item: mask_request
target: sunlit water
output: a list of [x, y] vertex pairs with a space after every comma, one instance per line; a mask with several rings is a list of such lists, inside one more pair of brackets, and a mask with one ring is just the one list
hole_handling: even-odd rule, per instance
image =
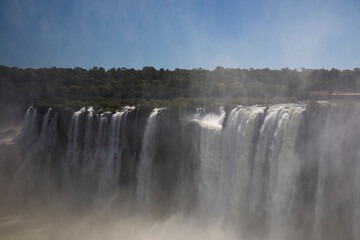
[[52, 109], [40, 112], [32, 107], [27, 111], [20, 135], [15, 127], [1, 133], [0, 185], [0, 239], [110, 239], [255, 239], [317, 239], [359, 239], [360, 209], [360, 130], [358, 126], [360, 109], [329, 106], [310, 112], [301, 104], [283, 104], [270, 106], [235, 107], [227, 112], [222, 108], [214, 112], [207, 112], [203, 109], [187, 114], [160, 109], [144, 112], [132, 107], [127, 107], [116, 113], [105, 112], [97, 115], [92, 108], [79, 110], [67, 119], [65, 115]]

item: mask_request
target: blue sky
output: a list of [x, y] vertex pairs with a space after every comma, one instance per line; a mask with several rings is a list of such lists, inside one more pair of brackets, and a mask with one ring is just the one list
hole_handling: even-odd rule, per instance
[[327, 68], [352, 69], [360, 66], [360, 0], [343, 1], [305, 0], [299, 1], [243, 0], [233, 1], [161, 0], [157, 1], [143, 0], [80, 0], [74, 1], [62, 0], [1, 0], [0, 5], [0, 65], [25, 67], [76, 67], [91, 68], [95, 66], [109, 68], [123, 67], [140, 69], [145, 66], [153, 66], [157, 68], [198, 68], [213, 69], [217, 66], [236, 68], [264, 68], [279, 69], [284, 67], [295, 68]]

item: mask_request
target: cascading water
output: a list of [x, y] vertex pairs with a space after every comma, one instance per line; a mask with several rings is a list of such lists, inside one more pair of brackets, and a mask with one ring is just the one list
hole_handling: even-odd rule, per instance
[[222, 157], [221, 188], [224, 205], [223, 206], [225, 216], [231, 220], [229, 221], [238, 221], [243, 222], [247, 208], [247, 201], [251, 172], [251, 159], [254, 153], [253, 145], [256, 141], [257, 131], [262, 120], [265, 108], [256, 106], [251, 108], [241, 107], [235, 108], [230, 112], [226, 126], [223, 132], [222, 149]]
[[357, 239], [359, 235], [359, 185], [359, 172], [360, 150], [359, 145], [360, 133], [358, 129], [360, 113], [358, 109], [353, 110], [345, 109], [332, 109], [324, 121], [324, 131], [320, 134], [319, 139], [320, 146], [319, 165], [317, 180], [315, 217], [315, 229], [316, 239]]
[[72, 172], [72, 176], [88, 194], [97, 194], [101, 196], [105, 196], [109, 194], [115, 193], [120, 182], [121, 164], [123, 151], [129, 146], [128, 141], [126, 137], [128, 125], [128, 120], [129, 114], [135, 109], [129, 107], [115, 113], [105, 112], [96, 117], [91, 107], [89, 110], [84, 109], [73, 114], [68, 135], [69, 143], [67, 147], [67, 155], [66, 159], [70, 161], [67, 167], [67, 172]]
[[[2, 153], [6, 153], [1, 161], [0, 181], [10, 183], [1, 185], [0, 192], [9, 196], [1, 200], [2, 207], [16, 203], [14, 199], [25, 202], [38, 200], [42, 205], [48, 198], [50, 203], [75, 199], [75, 203], [85, 206], [83, 212], [94, 207], [93, 202], [112, 199], [111, 211], [126, 209], [128, 215], [152, 217], [157, 220], [167, 218], [165, 228], [179, 223], [176, 217], [180, 213], [188, 224], [202, 223], [201, 227], [208, 225], [217, 228], [236, 230], [236, 236], [230, 239], [358, 239], [360, 219], [360, 142], [360, 130], [357, 125], [360, 118], [360, 110], [356, 107], [351, 108], [324, 106], [312, 110], [298, 104], [282, 104], [268, 106], [236, 107], [227, 112], [222, 107], [215, 113], [200, 108], [189, 116], [170, 110], [157, 108], [150, 111], [129, 107], [115, 113], [105, 112], [97, 115], [92, 108], [84, 108], [68, 117], [65, 112], [53, 109], [41, 110], [30, 108], [25, 117], [22, 130], [15, 145], [19, 153], [11, 155], [11, 145], [3, 145]], [[202, 238], [198, 233], [194, 239]]]
[[140, 161], [138, 166], [136, 175], [137, 181], [136, 198], [141, 209], [149, 208], [149, 204], [151, 203], [153, 196], [152, 197], [154, 185], [153, 179], [154, 169], [154, 161], [153, 159], [156, 153], [157, 149], [157, 131], [159, 115], [163, 109], [155, 108], [150, 115], [147, 121], [146, 125], [143, 139], [142, 144], [142, 149], [140, 155]]
[[218, 114], [211, 113], [205, 114], [203, 109], [198, 109], [197, 113], [195, 114], [193, 122], [197, 123], [200, 126], [199, 147], [196, 151], [198, 153], [200, 161], [199, 174], [199, 197], [198, 201], [200, 214], [205, 216], [207, 218], [215, 218], [220, 212], [219, 198], [218, 194], [220, 189], [221, 154], [221, 134], [222, 126], [225, 115], [225, 111], [221, 108]]

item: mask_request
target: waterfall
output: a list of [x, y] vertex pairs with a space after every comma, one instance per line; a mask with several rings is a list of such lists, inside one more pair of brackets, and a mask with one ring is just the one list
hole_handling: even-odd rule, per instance
[[74, 177], [78, 185], [82, 187], [86, 194], [105, 196], [113, 194], [117, 192], [117, 187], [120, 181], [120, 174], [122, 157], [122, 153], [128, 146], [128, 141], [126, 137], [128, 125], [128, 118], [130, 114], [134, 109], [128, 107], [119, 112], [114, 113], [108, 112], [101, 113], [99, 116], [95, 115], [92, 108], [86, 109], [84, 108], [73, 114], [69, 128], [67, 152], [66, 158], [69, 162], [66, 171], [71, 173], [70, 180]]
[[[0, 192], [9, 196], [9, 201], [27, 201], [52, 202], [54, 198], [74, 199], [77, 204], [90, 208], [108, 199], [118, 203], [117, 209], [125, 208], [129, 213], [164, 218], [180, 213], [204, 224], [217, 224], [238, 230], [240, 238], [251, 239], [359, 239], [360, 209], [360, 130], [358, 126], [360, 111], [358, 107], [321, 106], [316, 111], [307, 109], [303, 104], [278, 104], [266, 106], [240, 106], [227, 110], [223, 108], [213, 112], [203, 108], [188, 112], [157, 108], [151, 110], [131, 107], [126, 107], [116, 112], [97, 113], [91, 108], [84, 108], [71, 114], [55, 109], [43, 109], [29, 108], [24, 119], [22, 130], [15, 143], [1, 147], [1, 151], [8, 153], [1, 161], [1, 180], [10, 184], [1, 184]], [[11, 155], [11, 148], [18, 149], [18, 154]]]
[[81, 117], [87, 114], [87, 113], [84, 107], [80, 111], [74, 112], [74, 113], [71, 119], [71, 123], [68, 132], [68, 137], [67, 156], [66, 161], [68, 161], [68, 166], [64, 166], [67, 168], [76, 168], [79, 164], [81, 152], [81, 128], [82, 126], [81, 121]]
[[32, 192], [36, 193], [40, 196], [50, 194], [53, 189], [52, 183], [53, 179], [50, 160], [55, 153], [54, 152], [56, 147], [58, 114], [49, 108], [42, 119], [41, 117], [36, 109], [30, 108], [27, 112], [22, 130], [19, 136], [19, 142], [20, 148], [25, 149], [23, 162], [19, 162], [19, 165], [13, 175], [13, 179], [10, 183], [9, 187], [14, 194], [12, 197], [21, 199], [27, 197], [27, 192]]
[[137, 177], [137, 181], [136, 198], [141, 209], [148, 207], [151, 202], [153, 197], [152, 194], [154, 186], [153, 178], [154, 170], [154, 158], [156, 153], [157, 143], [157, 131], [159, 116], [163, 109], [159, 108], [155, 108], [151, 113], [147, 121], [145, 129], [144, 136], [142, 142], [142, 149], [140, 155], [140, 160], [136, 175]]
[[223, 207], [225, 216], [231, 220], [229, 221], [243, 221], [247, 211], [247, 202], [252, 165], [252, 159], [254, 152], [254, 144], [256, 140], [258, 128], [262, 120], [265, 108], [263, 107], [242, 107], [241, 106], [231, 110], [224, 131], [223, 129], [222, 150], [222, 169], [220, 177], [221, 179], [221, 194], [223, 198]]
[[358, 127], [358, 120], [360, 117], [360, 113], [359, 109], [332, 109], [324, 122], [324, 130], [320, 135], [319, 139], [321, 148], [319, 159], [319, 168], [317, 181], [317, 185], [315, 215], [315, 229], [316, 239], [358, 239], [359, 233], [359, 174], [359, 170], [360, 150], [359, 145], [360, 131]]
[[275, 139], [277, 134], [282, 134], [281, 146], [278, 147], [279, 153], [277, 160], [274, 161], [274, 158], [270, 159], [270, 177], [269, 182], [268, 197], [270, 197], [270, 202], [268, 206], [270, 212], [271, 222], [270, 222], [273, 234], [271, 235], [278, 235], [279, 231], [283, 236], [280, 235], [279, 238], [287, 238], [294, 234], [293, 232], [287, 233], [284, 230], [285, 227], [288, 231], [296, 229], [296, 222], [294, 221], [297, 217], [297, 211], [300, 210], [297, 205], [300, 168], [300, 158], [296, 155], [295, 146], [304, 110], [300, 106], [284, 110], [279, 122], [278, 128], [275, 132]]
[[218, 194], [220, 189], [219, 182], [221, 167], [221, 134], [222, 126], [225, 115], [225, 112], [221, 107], [218, 114], [211, 113], [205, 114], [204, 109], [198, 109], [196, 114], [195, 114], [193, 122], [199, 124], [200, 130], [199, 149], [197, 149], [200, 161], [199, 178], [199, 197], [198, 201], [200, 214], [208, 218], [213, 218], [220, 213], [219, 198]]
[[[259, 132], [258, 140], [256, 144], [256, 150], [254, 158], [252, 174], [250, 186], [249, 199], [249, 216], [248, 220], [251, 227], [263, 229], [267, 226], [264, 226], [266, 218], [266, 192], [269, 185], [269, 170], [270, 162], [276, 161], [269, 157], [274, 155], [275, 145], [278, 144], [275, 140], [275, 133], [283, 109], [281, 106], [275, 106], [268, 109], [262, 125]], [[278, 129], [276, 136], [279, 137], [279, 131]]]
[[28, 147], [32, 145], [37, 139], [39, 135], [39, 123], [41, 119], [40, 118], [38, 111], [32, 107], [30, 107], [27, 111], [19, 138], [23, 143], [24, 147]]

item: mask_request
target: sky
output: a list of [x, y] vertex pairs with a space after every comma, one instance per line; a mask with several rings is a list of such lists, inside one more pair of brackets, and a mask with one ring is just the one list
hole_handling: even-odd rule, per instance
[[89, 0], [0, 0], [0, 65], [13, 66], [24, 68], [57, 67], [80, 67], [88, 69], [95, 66], [107, 69], [121, 67], [141, 69], [145, 66], [168, 69], [183, 68], [189, 69], [202, 68], [211, 70], [218, 66], [229, 68], [262, 68], [279, 69], [287, 67], [291, 69], [300, 68], [352, 69], [360, 66], [360, 0], [278, 0], [236, 0], [224, 1], [206, 0]]

